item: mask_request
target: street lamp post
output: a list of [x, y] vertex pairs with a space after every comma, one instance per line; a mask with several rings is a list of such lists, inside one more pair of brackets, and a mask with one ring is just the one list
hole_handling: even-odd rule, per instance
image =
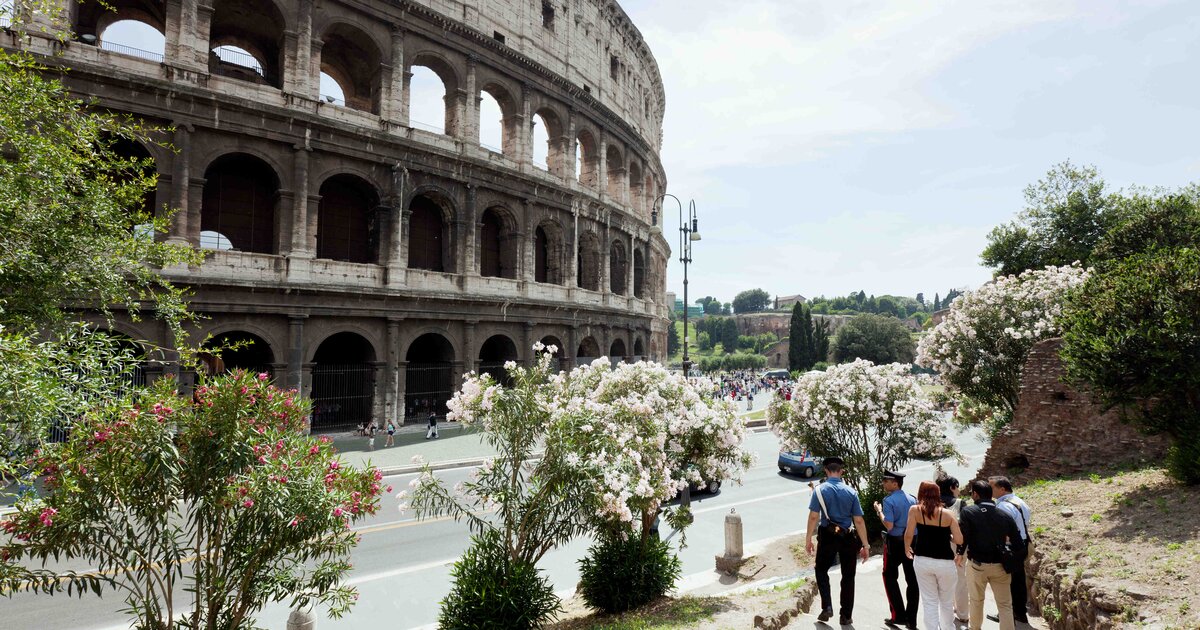
[[[685, 377], [689, 377], [691, 364], [688, 351], [688, 266], [692, 261], [692, 243], [702, 239], [698, 230], [697, 212], [694, 200], [689, 202], [689, 207], [686, 218], [680, 200], [672, 194], [666, 193], [656, 199], [655, 205], [668, 196], [677, 202], [680, 229], [679, 244], [680, 261], [683, 265], [684, 274], [683, 281], [683, 324], [684, 322], [682, 365]], [[659, 213], [656, 209], [652, 214], [652, 226], [657, 227]]]

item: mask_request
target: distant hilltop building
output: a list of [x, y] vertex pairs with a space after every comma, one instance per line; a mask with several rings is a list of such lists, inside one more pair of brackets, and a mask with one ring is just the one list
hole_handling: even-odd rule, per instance
[[777, 310], [782, 309], [791, 309], [794, 305], [799, 303], [801, 304], [806, 303], [806, 299], [804, 296], [797, 294], [798, 295], [782, 296], [777, 296], [775, 299], [775, 304], [774, 308]]
[[[735, 315], [740, 335], [757, 335], [770, 332], [782, 339], [788, 338], [790, 330], [791, 313], [754, 313]], [[850, 315], [832, 315], [812, 314], [814, 323], [828, 322], [830, 334], [834, 334], [847, 322], [854, 317]]]

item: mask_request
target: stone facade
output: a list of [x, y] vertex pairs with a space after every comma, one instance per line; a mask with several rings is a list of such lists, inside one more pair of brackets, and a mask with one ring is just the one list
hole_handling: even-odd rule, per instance
[[[790, 331], [791, 312], [784, 313], [771, 312], [767, 313], [752, 313], [735, 316], [740, 335], [756, 335], [771, 332], [782, 338], [788, 338]], [[814, 323], [828, 322], [831, 336], [853, 317], [849, 315], [831, 315], [813, 314]]]
[[[659, 156], [665, 96], [655, 60], [636, 28], [613, 0], [577, 0], [569, 4], [534, 0], [396, 0], [368, 3], [339, 0], [111, 0], [112, 13], [95, 4], [61, 0], [67, 23], [54, 24], [42, 15], [21, 14], [0, 42], [70, 68], [64, 80], [73, 93], [166, 129], [159, 138], [173, 147], [132, 145], [130, 152], [155, 158], [160, 182], [152, 207], [175, 209], [167, 240], [212, 250], [203, 267], [163, 270], [164, 276], [193, 290], [192, 309], [204, 315], [192, 337], [254, 343], [226, 356], [228, 365], [272, 372], [276, 380], [315, 398], [317, 430], [441, 411], [462, 370], [499, 370], [505, 360], [529, 361], [535, 340], [558, 345], [564, 367], [589, 356], [660, 359], [666, 348], [665, 270], [671, 251], [650, 214], [667, 181]], [[418, 66], [436, 74], [444, 86], [444, 133], [427, 132], [410, 119], [410, 79]], [[165, 38], [162, 51], [125, 50], [105, 42], [104, 28], [126, 18], [149, 24]], [[502, 108], [503, 147], [495, 151], [479, 144], [480, 103], [486, 92]], [[118, 321], [116, 332], [169, 348], [169, 335], [157, 321]], [[532, 164], [534, 117], [549, 131], [547, 165]], [[319, 75], [333, 76], [345, 94], [343, 102], [321, 97]], [[239, 62], [217, 54], [228, 45], [249, 53]], [[150, 371], [178, 371], [168, 358]]]
[[1106, 411], [1086, 394], [1064, 381], [1064, 366], [1059, 356], [1061, 339], [1049, 339], [1036, 344], [1031, 350], [1022, 374], [1019, 402], [1010, 426], [993, 440], [977, 476], [1006, 475], [1020, 482], [1079, 474], [1164, 455], [1169, 442], [1163, 436], [1145, 436], [1121, 420], [1117, 410]]

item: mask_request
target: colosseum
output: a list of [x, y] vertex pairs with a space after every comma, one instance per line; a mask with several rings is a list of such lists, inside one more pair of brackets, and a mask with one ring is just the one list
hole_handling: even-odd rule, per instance
[[[131, 144], [125, 151], [154, 158], [160, 179], [152, 207], [174, 209], [167, 240], [210, 250], [200, 267], [162, 270], [167, 277], [193, 291], [192, 309], [203, 316], [191, 339], [250, 343], [226, 354], [226, 365], [270, 372], [279, 384], [299, 388], [314, 400], [314, 431], [339, 431], [370, 418], [414, 419], [441, 412], [464, 371], [501, 371], [506, 361], [529, 362], [535, 341], [558, 345], [563, 367], [607, 354], [615, 360], [660, 359], [666, 348], [665, 272], [670, 248], [651, 217], [667, 182], [659, 156], [665, 96], [656, 61], [636, 27], [615, 0], [108, 0], [109, 9], [93, 1], [61, 0], [62, 17], [23, 13], [19, 10], [0, 36], [3, 47], [24, 49], [70, 69], [63, 80], [74, 93], [162, 128], [169, 148]], [[162, 345], [172, 343], [163, 325], [152, 320], [116, 322], [117, 333]], [[132, 24], [154, 35], [132, 41], [116, 36]], [[179, 371], [169, 360], [148, 365], [149, 373]]]

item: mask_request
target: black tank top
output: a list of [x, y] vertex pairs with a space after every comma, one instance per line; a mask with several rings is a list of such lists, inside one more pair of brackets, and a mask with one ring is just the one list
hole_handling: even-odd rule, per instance
[[[951, 531], [949, 526], [944, 527], [932, 524], [926, 524], [918, 523], [913, 549], [914, 555], [936, 559], [953, 560], [954, 556], [951, 544]], [[939, 521], [944, 510], [939, 510], [938, 515]]]

